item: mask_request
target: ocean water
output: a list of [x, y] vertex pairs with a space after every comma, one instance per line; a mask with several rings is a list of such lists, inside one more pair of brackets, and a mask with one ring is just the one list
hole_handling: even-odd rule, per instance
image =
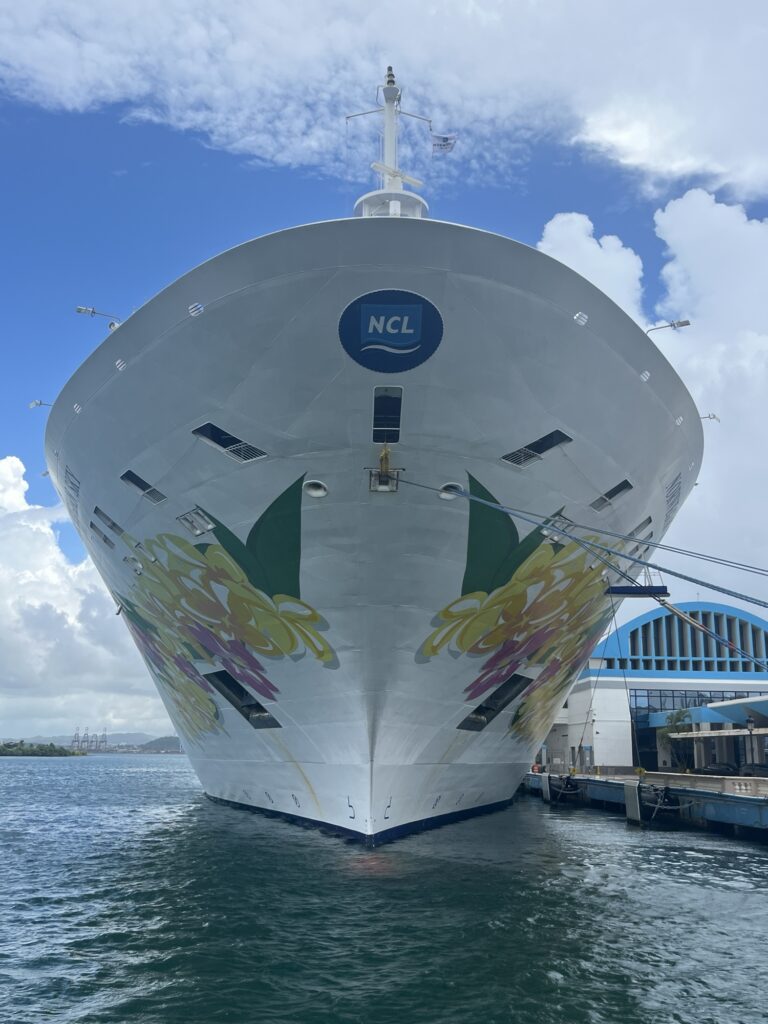
[[80, 759], [0, 759], [0, 1021], [4, 1024], [212, 1024], [218, 1022], [273, 1024], [503, 1024], [762, 1024], [768, 1017], [768, 847], [704, 834], [632, 830], [621, 818], [581, 809], [551, 808], [526, 797], [505, 812], [433, 830], [371, 851], [352, 843], [206, 801], [184, 757], [92, 756]]

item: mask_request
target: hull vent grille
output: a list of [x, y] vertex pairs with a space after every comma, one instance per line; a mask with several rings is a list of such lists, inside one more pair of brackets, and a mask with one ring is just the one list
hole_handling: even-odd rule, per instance
[[237, 461], [242, 462], [249, 462], [266, 457], [267, 453], [260, 449], [210, 422], [206, 422], [192, 431], [193, 434]]
[[197, 537], [213, 530], [215, 525], [207, 515], [203, 509], [195, 506], [192, 510], [177, 517], [177, 520], [191, 533]]
[[559, 430], [555, 430], [529, 443], [514, 451], [502, 456], [502, 460], [519, 468], [523, 467], [532, 462], [540, 461], [546, 452], [558, 446], [572, 442], [573, 438]]
[[98, 536], [105, 545], [112, 549], [116, 548], [113, 540], [109, 537], [92, 521], [89, 524], [91, 530]]
[[267, 728], [281, 728], [280, 724], [268, 710], [243, 686], [227, 671], [224, 670], [205, 674], [205, 678], [229, 704], [237, 710], [249, 723], [253, 727], [258, 729]]
[[633, 485], [626, 479], [607, 491], [592, 502], [591, 507], [596, 511], [601, 511], [612, 503], [616, 498], [632, 489]]
[[80, 483], [79, 479], [74, 475], [68, 466], [65, 469], [65, 489], [68, 496], [76, 503], [79, 499]]
[[643, 530], [650, 526], [652, 522], [652, 517], [648, 516], [639, 524], [635, 528], [629, 532], [628, 537], [634, 537], [640, 533]]
[[95, 516], [105, 525], [117, 535], [122, 537], [124, 530], [113, 519], [100, 508], [96, 506], [93, 511]]
[[266, 453], [258, 448], [246, 442], [241, 442], [226, 449], [226, 454], [237, 461], [244, 462], [248, 462], [266, 457]]
[[471, 731], [482, 731], [518, 696], [532, 684], [533, 680], [528, 677], [518, 674], [513, 674], [486, 698], [484, 702], [473, 710], [469, 715], [458, 724], [457, 729]]
[[649, 549], [649, 543], [653, 537], [653, 531], [641, 538], [639, 543], [628, 552], [631, 557], [645, 557], [645, 555]]
[[166, 500], [166, 496], [137, 474], [131, 470], [126, 470], [120, 477], [121, 480], [140, 491], [144, 497], [156, 504]]
[[79, 524], [79, 518], [78, 507], [80, 488], [80, 482], [68, 466], [65, 468], [64, 491], [65, 491], [64, 498], [70, 517], [75, 524]]
[[681, 499], [682, 481], [682, 477], [679, 473], [668, 486], [665, 493], [666, 511], [664, 525], [664, 530], [668, 527], [675, 515]]

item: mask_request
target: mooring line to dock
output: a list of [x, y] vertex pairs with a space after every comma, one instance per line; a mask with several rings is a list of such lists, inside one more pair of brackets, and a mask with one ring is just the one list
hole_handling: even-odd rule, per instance
[[[768, 608], [768, 602], [677, 571], [615, 550], [597, 542], [585, 540], [570, 532], [570, 528], [589, 529], [598, 534], [605, 534], [630, 542], [637, 542], [638, 537], [603, 530], [599, 527], [587, 527], [551, 515], [546, 517], [536, 513], [527, 513], [474, 495], [465, 489], [456, 487], [451, 489], [451, 495], [477, 502], [538, 527], [544, 524], [552, 527], [553, 532], [566, 537], [581, 547], [594, 558], [601, 562], [610, 570], [636, 586], [636, 580], [626, 571], [609, 559], [614, 558], [627, 560], [647, 570], [652, 569], [753, 604]], [[730, 641], [687, 616], [679, 609], [661, 596], [650, 594], [652, 598], [669, 611], [687, 621], [697, 629], [759, 667], [764, 671], [768, 671], [768, 663], [759, 660]], [[401, 478], [400, 483], [440, 494], [446, 493], [443, 488]], [[691, 554], [691, 557], [706, 557]], [[745, 571], [752, 571], [745, 567]]]
[[[587, 530], [608, 537], [636, 543], [640, 540], [637, 536], [611, 531], [599, 526], [589, 526], [554, 516], [521, 510], [479, 497], [462, 488], [451, 489], [451, 495], [479, 503], [498, 510], [536, 526], [551, 525], [553, 530], [582, 545], [587, 544], [595, 548], [599, 548], [611, 555], [633, 562], [644, 568], [654, 569], [719, 592], [768, 608], [768, 602], [737, 591], [733, 591], [712, 583], [613, 549], [594, 541], [585, 541], [569, 531], [573, 529]], [[768, 576], [768, 569], [734, 561], [717, 556], [669, 546], [650, 540], [641, 542], [643, 547], [653, 547], [700, 560], [759, 575]], [[401, 478], [400, 483], [438, 493], [443, 493], [443, 488]]]

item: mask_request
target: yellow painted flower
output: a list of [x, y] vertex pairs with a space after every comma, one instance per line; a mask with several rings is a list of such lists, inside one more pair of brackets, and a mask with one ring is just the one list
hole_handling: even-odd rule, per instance
[[523, 664], [543, 670], [525, 694], [514, 718], [513, 732], [530, 740], [546, 732], [568, 686], [588, 656], [606, 621], [604, 565], [580, 544], [570, 541], [561, 547], [543, 540], [503, 585], [488, 595], [481, 592], [468, 594], [446, 606], [437, 616], [438, 626], [422, 645], [421, 653], [430, 658], [448, 646], [457, 654], [489, 655], [476, 679], [465, 689], [472, 697], [481, 695]]
[[439, 613], [437, 617], [441, 624], [424, 642], [421, 649], [421, 653], [428, 657], [434, 656], [455, 638], [464, 626], [469, 624], [479, 612], [487, 595], [483, 592], [476, 592], [464, 595], [447, 606]]
[[[150, 670], [161, 689], [175, 705], [184, 735], [194, 740], [203, 732], [217, 731], [220, 727], [217, 707], [207, 692], [191, 676], [198, 675], [190, 664], [185, 671], [175, 647], [173, 635], [162, 629], [156, 629], [152, 632], [142, 629], [136, 621], [132, 619], [130, 610], [126, 615], [126, 622]], [[128, 607], [129, 603], [126, 599], [123, 607]]]
[[196, 662], [223, 665], [247, 685], [271, 699], [278, 689], [271, 683], [257, 657], [274, 658], [312, 656], [325, 665], [333, 664], [336, 655], [321, 633], [328, 625], [314, 608], [294, 596], [279, 594], [272, 598], [252, 585], [243, 569], [221, 543], [197, 546], [174, 534], [164, 533], [139, 545], [125, 534], [123, 538], [133, 557], [142, 563], [142, 573], [136, 577], [130, 599], [123, 600], [130, 629], [166, 696], [177, 706], [180, 722], [192, 739], [201, 732], [219, 729], [216, 705], [205, 689], [210, 686], [192, 663]]
[[547, 543], [542, 543], [520, 566], [514, 574], [513, 578], [516, 583], [530, 584], [538, 582], [542, 575], [552, 564], [557, 557], [553, 546]]
[[181, 722], [182, 732], [193, 740], [204, 732], [218, 731], [221, 727], [216, 706], [210, 696], [199, 686], [179, 671], [156, 677], [160, 685], [174, 703]]

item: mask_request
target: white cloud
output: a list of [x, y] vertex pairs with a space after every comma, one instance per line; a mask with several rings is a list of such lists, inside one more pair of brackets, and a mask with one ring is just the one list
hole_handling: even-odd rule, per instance
[[24, 479], [24, 467], [18, 459], [12, 458], [0, 459], [0, 514], [10, 512], [22, 511], [28, 508], [25, 497], [28, 485]]
[[541, 240], [537, 244], [538, 249], [562, 262], [582, 275], [598, 287], [640, 324], [644, 322], [641, 306], [642, 290], [642, 260], [632, 249], [625, 246], [617, 236], [611, 235], [595, 238], [593, 224], [584, 213], [557, 213], [545, 226]]
[[0, 634], [0, 737], [10, 736], [67, 734], [77, 725], [110, 731], [139, 730], [158, 734], [172, 731], [164, 710], [148, 674], [124, 626], [116, 618], [114, 604], [89, 560], [72, 565], [59, 548], [52, 524], [67, 518], [63, 507], [47, 508], [27, 505], [23, 463], [11, 455], [0, 460], [0, 621], [4, 625]]
[[[668, 260], [662, 273], [668, 291], [658, 310], [664, 317], [688, 317], [693, 325], [682, 332], [663, 331], [654, 336], [690, 388], [703, 415], [714, 412], [722, 422], [705, 422], [705, 457], [699, 484], [670, 532], [673, 540], [755, 564], [768, 566], [768, 542], [763, 525], [764, 510], [768, 501], [768, 478], [764, 470], [766, 442], [765, 396], [768, 391], [768, 300], [765, 287], [765, 268], [768, 264], [768, 221], [749, 219], [741, 206], [720, 203], [698, 188], [673, 201], [655, 215], [656, 231], [668, 248]], [[718, 572], [722, 582], [768, 600], [763, 578]]]
[[[753, 564], [768, 566], [768, 541], [762, 524], [768, 499], [768, 477], [763, 469], [766, 445], [765, 396], [768, 392], [768, 294], [763, 283], [768, 259], [768, 221], [751, 220], [740, 205], [721, 203], [703, 189], [692, 189], [655, 214], [656, 232], [667, 248], [662, 277], [666, 294], [654, 312], [664, 319], [690, 318], [693, 326], [681, 331], [662, 331], [652, 336], [687, 385], [703, 414], [715, 413], [721, 420], [705, 422], [705, 459], [698, 483], [667, 536], [667, 542]], [[545, 227], [539, 248], [577, 270], [601, 288], [642, 323], [641, 260], [616, 237], [595, 239], [591, 221], [582, 213], [557, 214]], [[738, 591], [768, 599], [760, 578], [658, 553], [658, 561]], [[674, 598], [718, 600], [717, 595], [689, 583], [673, 583]]]
[[[515, 143], [533, 130], [589, 146], [652, 179], [702, 174], [748, 195], [768, 192], [768, 123], [763, 110], [763, 35], [768, 13], [761, 0], [741, 0], [738, 17], [726, 18], [715, 0], [650, 0], [637, 18], [613, 0], [550, 1], [450, 0], [438, 5], [391, 0], [386, 11], [350, 0], [259, 2], [240, 0], [134, 0], [133, 4], [60, 0], [31, 0], [0, 9], [0, 75], [8, 93], [54, 109], [83, 110], [110, 103], [126, 104], [132, 115], [200, 133], [215, 146], [284, 166], [311, 166], [338, 173], [346, 168], [342, 115], [371, 106], [373, 86], [391, 62], [407, 87], [407, 107], [434, 115], [438, 130], [459, 129], [462, 138], [452, 158], [435, 165], [436, 172], [507, 173], [521, 154]], [[363, 174], [370, 153], [352, 158], [356, 173]], [[353, 142], [370, 127], [356, 120], [350, 134]], [[427, 146], [413, 169], [423, 172]]]
[[663, 272], [668, 294], [661, 312], [668, 313], [687, 308], [705, 320], [708, 331], [718, 334], [720, 343], [727, 343], [741, 331], [768, 329], [768, 301], [764, 285], [766, 261], [768, 254], [768, 221], [749, 219], [742, 206], [717, 203], [713, 196], [701, 189], [693, 189], [655, 214], [656, 233], [667, 246], [671, 257]]

